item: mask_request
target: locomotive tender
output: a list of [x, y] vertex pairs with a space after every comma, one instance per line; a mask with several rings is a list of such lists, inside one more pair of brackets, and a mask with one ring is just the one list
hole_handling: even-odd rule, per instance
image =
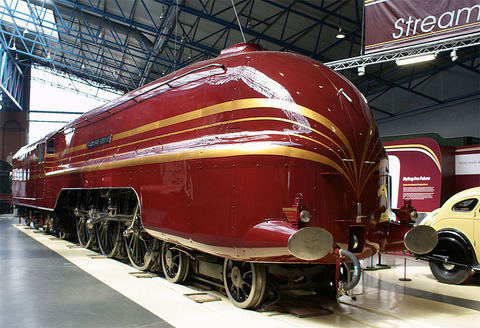
[[[288, 288], [305, 288], [336, 296], [355, 286], [362, 271], [358, 261], [379, 252], [404, 250], [404, 234], [412, 228], [411, 207], [401, 208], [402, 217], [394, 221], [388, 219], [387, 174], [387, 158], [366, 100], [349, 81], [312, 59], [289, 53], [263, 51], [259, 45], [244, 43], [226, 49], [216, 58], [186, 67], [91, 111], [35, 143], [25, 146], [15, 155], [13, 175], [13, 201], [20, 216], [65, 236], [74, 232], [83, 246], [97, 245], [101, 252], [113, 258], [126, 251], [133, 267], [146, 271], [155, 263], [161, 267], [167, 279], [173, 282], [182, 282], [191, 274], [223, 285], [228, 296], [235, 305], [244, 308], [257, 307], [269, 295]], [[345, 256], [353, 263], [353, 279], [343, 272]], [[419, 253], [418, 236], [412, 233], [413, 251]]]

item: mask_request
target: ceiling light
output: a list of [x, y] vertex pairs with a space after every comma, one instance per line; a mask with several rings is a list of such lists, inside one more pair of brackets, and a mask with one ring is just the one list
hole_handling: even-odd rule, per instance
[[408, 57], [396, 59], [396, 64], [401, 66], [402, 65], [406, 65], [423, 62], [432, 60], [436, 58], [436, 54], [426, 54], [428, 55], [423, 55]]
[[365, 66], [359, 66], [358, 69], [358, 76], [363, 76], [365, 73]]
[[343, 32], [341, 27], [339, 27], [338, 32], [336, 36], [337, 39], [341, 39], [345, 38], [345, 34]]
[[458, 58], [457, 53], [457, 49], [453, 49], [453, 50], [450, 55], [451, 57], [451, 59], [452, 61], [456, 61]]

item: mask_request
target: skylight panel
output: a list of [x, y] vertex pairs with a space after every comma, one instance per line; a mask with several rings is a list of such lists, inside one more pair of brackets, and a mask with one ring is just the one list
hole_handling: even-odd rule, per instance
[[58, 39], [58, 33], [53, 12], [52, 10], [23, 1], [17, 0], [5, 0], [1, 6], [0, 4], [0, 17], [2, 22], [6, 22], [14, 25], [19, 30], [14, 32], [26, 34], [27, 33], [32, 33], [43, 36], [48, 39]]

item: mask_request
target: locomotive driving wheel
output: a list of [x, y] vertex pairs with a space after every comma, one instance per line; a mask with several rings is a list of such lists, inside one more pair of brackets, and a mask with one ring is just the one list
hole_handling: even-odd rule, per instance
[[187, 254], [178, 249], [175, 245], [168, 243], [163, 243], [161, 250], [161, 262], [163, 271], [167, 280], [173, 283], [180, 283], [184, 281], [187, 277], [189, 269], [189, 259]]
[[122, 245], [122, 239], [121, 226], [120, 222], [115, 221], [111, 220], [102, 220], [98, 225], [96, 231], [98, 243], [101, 252], [108, 257], [113, 258], [117, 256], [121, 249]]
[[81, 246], [85, 247], [86, 248], [90, 248], [93, 246], [95, 239], [95, 230], [94, 232], [95, 227], [89, 223], [87, 217], [85, 216], [78, 216], [80, 217], [76, 217], [76, 227], [78, 240]]
[[128, 257], [133, 267], [141, 271], [149, 270], [153, 264], [154, 260], [153, 241], [144, 231], [139, 217], [135, 215], [133, 224], [131, 224], [127, 230], [123, 233]]
[[260, 264], [237, 261], [233, 261], [229, 259], [225, 259], [223, 273], [224, 286], [228, 297], [235, 306], [242, 308], [255, 308], [260, 304], [264, 296], [266, 288], [266, 271], [264, 266]]

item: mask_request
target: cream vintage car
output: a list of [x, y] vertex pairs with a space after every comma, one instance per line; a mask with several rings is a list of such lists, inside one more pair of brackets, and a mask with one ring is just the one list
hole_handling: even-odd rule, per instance
[[434, 250], [421, 258], [428, 259], [430, 268], [436, 279], [443, 283], [456, 284], [462, 283], [469, 278], [473, 271], [480, 271], [480, 187], [470, 188], [456, 194], [446, 201], [443, 206], [435, 210], [424, 218], [420, 224], [430, 226], [436, 230], [438, 234], [438, 243]]

